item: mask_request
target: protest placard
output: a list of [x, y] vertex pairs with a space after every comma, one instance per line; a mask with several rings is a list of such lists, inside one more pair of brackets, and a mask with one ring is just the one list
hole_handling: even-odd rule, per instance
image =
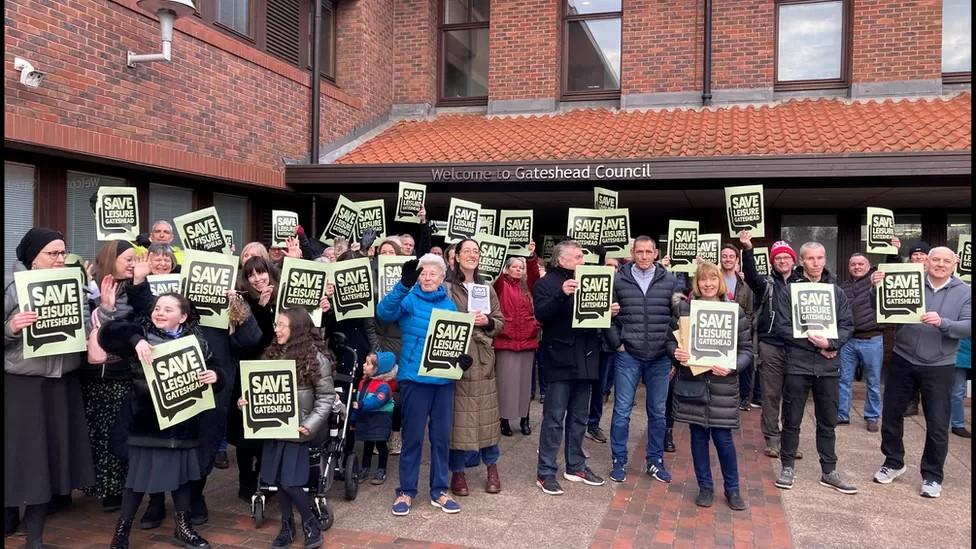
[[498, 234], [496, 229], [497, 219], [497, 211], [493, 209], [481, 209], [479, 216], [478, 234], [485, 234], [494, 235]]
[[834, 285], [822, 283], [791, 283], [790, 290], [793, 333], [793, 338], [805, 338], [809, 335], [818, 335], [831, 339], [838, 338], [837, 325], [837, 305], [835, 300]]
[[283, 261], [275, 309], [277, 315], [287, 309], [298, 308], [306, 310], [311, 316], [314, 326], [321, 327], [322, 316], [321, 301], [325, 295], [329, 269], [336, 264], [327, 264], [315, 261], [304, 260], [286, 256]]
[[490, 299], [491, 290], [489, 284], [472, 284], [468, 291], [467, 312], [480, 312], [487, 315], [491, 312]]
[[95, 212], [96, 224], [96, 239], [100, 241], [119, 240], [134, 241], [139, 235], [139, 219], [137, 189], [133, 187], [112, 187], [104, 186], [98, 188]]
[[429, 222], [431, 226], [432, 236], [446, 238], [447, 234], [447, 230], [448, 222], [440, 220], [430, 220]]
[[299, 224], [299, 217], [297, 213], [291, 211], [279, 210], [272, 210], [272, 245], [280, 247], [286, 247], [288, 238], [295, 236], [297, 227]]
[[671, 270], [675, 272], [684, 272], [692, 275], [696, 269], [695, 259], [698, 254], [698, 241], [699, 223], [695, 221], [669, 220], [667, 249], [671, 264]]
[[180, 293], [181, 274], [175, 273], [176, 274], [156, 275], [148, 275], [146, 279], [149, 285], [150, 290], [153, 296], [158, 296], [168, 292]]
[[295, 440], [299, 438], [300, 410], [297, 394], [298, 383], [295, 360], [241, 360], [240, 364], [242, 397], [248, 402], [243, 411], [244, 439], [287, 439]]
[[481, 208], [480, 204], [455, 198], [451, 198], [449, 209], [447, 231], [445, 238], [445, 242], [449, 244], [454, 243], [466, 238], [473, 238], [478, 232], [478, 225]]
[[229, 327], [229, 317], [228, 312], [229, 302], [226, 293], [235, 287], [238, 262], [236, 257], [218, 253], [204, 252], [193, 250], [185, 250], [184, 261], [181, 273], [180, 286], [182, 294], [195, 305], [200, 316], [200, 325], [224, 329]]
[[386, 237], [385, 206], [384, 200], [380, 199], [375, 200], [361, 201], [357, 203], [359, 210], [359, 214], [357, 220], [357, 227], [355, 238], [359, 240], [366, 229], [373, 229], [376, 233], [376, 238], [373, 245], [377, 245]]
[[738, 337], [738, 324], [739, 304], [735, 302], [719, 302], [696, 299], [691, 301], [690, 310], [689, 364], [702, 367], [719, 367], [732, 370], [736, 369], [736, 364]]
[[415, 259], [415, 256], [378, 255], [378, 262], [377, 302], [383, 299], [401, 279], [403, 266], [408, 261]]
[[503, 269], [510, 244], [507, 238], [496, 236], [483, 234], [479, 234], [475, 238], [479, 245], [480, 257], [478, 267], [478, 271], [485, 280], [490, 283], [499, 277]]
[[607, 251], [607, 257], [620, 259], [630, 257], [630, 228], [629, 209], [624, 208], [618, 209], [602, 209], [603, 219], [601, 230], [601, 243]]
[[418, 374], [422, 376], [435, 377], [457, 380], [464, 374], [457, 362], [462, 353], [466, 355], [474, 325], [474, 313], [463, 313], [435, 308], [431, 313], [426, 333]]
[[426, 189], [426, 185], [401, 181], [399, 183], [397, 207], [395, 217], [395, 221], [407, 223], [419, 223], [419, 212], [425, 206]]
[[618, 192], [609, 189], [598, 187], [594, 187], [594, 203], [593, 208], [598, 210], [617, 209], [618, 207]]
[[196, 336], [186, 336], [152, 346], [152, 360], [150, 364], [143, 363], [142, 367], [157, 417], [160, 429], [166, 429], [189, 419], [204, 411], [215, 408], [215, 400], [212, 388], [199, 380], [199, 374], [207, 370], [205, 359]]
[[578, 208], [568, 208], [567, 235], [578, 242], [582, 248], [586, 263], [595, 264], [598, 260], [598, 256], [595, 252], [596, 247], [600, 245], [600, 241], [602, 234], [603, 214], [601, 210]]
[[329, 279], [334, 285], [332, 304], [337, 321], [354, 318], [364, 318], [371, 319], [374, 315], [373, 280], [372, 271], [369, 258], [364, 257], [356, 259], [348, 260], [329, 265]]
[[37, 269], [14, 272], [14, 281], [20, 312], [37, 312], [37, 321], [21, 330], [23, 345], [23, 355], [25, 359], [67, 354], [87, 350], [87, 341], [84, 320], [84, 301], [82, 271], [74, 266], [65, 268]]
[[698, 234], [698, 255], [704, 260], [712, 263], [716, 265], [720, 265], [721, 234], [717, 233]]
[[730, 236], [735, 237], [742, 231], [750, 231], [753, 238], [761, 238], [765, 236], [763, 185], [748, 185], [750, 186], [725, 187], [727, 217], [729, 226]]
[[357, 236], [356, 233], [359, 210], [358, 204], [340, 195], [329, 221], [318, 240], [329, 245], [333, 245], [336, 238], [345, 238], [351, 241]]
[[528, 244], [532, 240], [533, 222], [533, 210], [501, 210], [499, 218], [499, 236], [509, 239], [509, 244], [508, 255], [527, 257], [530, 255], [528, 248]]
[[966, 283], [971, 283], [972, 262], [971, 251], [972, 235], [960, 235], [957, 247], [958, 262], [957, 269], [957, 276]]
[[753, 249], [753, 255], [757, 272], [762, 276], [767, 276], [771, 274], [770, 265], [769, 251], [768, 247], [758, 247]]
[[868, 253], [887, 255], [898, 253], [898, 249], [891, 244], [892, 240], [895, 236], [894, 215], [891, 210], [882, 208], [867, 207], [867, 244], [866, 248]]
[[609, 328], [611, 320], [610, 310], [613, 293], [614, 269], [610, 266], [595, 266], [581, 265], [576, 267], [575, 276], [577, 287], [573, 295], [573, 309], [572, 328]]
[[214, 207], [210, 207], [175, 217], [174, 222], [184, 248], [188, 251], [193, 250], [205, 252], [222, 253], [226, 250], [227, 244], [219, 217]]
[[878, 270], [883, 273], [882, 282], [876, 286], [876, 318], [878, 323], [921, 323], [921, 318], [925, 311], [925, 273], [923, 264], [909, 263], [905, 264], [882, 264], [878, 266]]
[[225, 241], [225, 246], [224, 253], [229, 255], [233, 255], [236, 253], [234, 241], [234, 235], [233, 230], [227, 229], [223, 229], [223, 233]]

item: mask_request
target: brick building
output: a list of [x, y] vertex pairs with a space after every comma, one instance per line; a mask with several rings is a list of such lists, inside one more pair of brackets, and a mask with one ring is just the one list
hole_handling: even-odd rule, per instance
[[[449, 196], [471, 199], [490, 208], [535, 208], [538, 234], [563, 231], [566, 206], [588, 206], [594, 184], [618, 190], [638, 232], [663, 235], [669, 217], [699, 219], [705, 231], [724, 232], [723, 186], [760, 183], [766, 186], [770, 233], [800, 240], [814, 236], [824, 239], [833, 258], [862, 247], [860, 231], [865, 205], [894, 208], [902, 237], [942, 243], [971, 232], [971, 1], [965, 0], [325, 0], [319, 164], [310, 164], [311, 0], [198, 0], [198, 14], [177, 19], [172, 62], [126, 67], [125, 52], [159, 48], [158, 22], [131, 0], [78, 0], [64, 5], [44, 0], [8, 0], [5, 9], [5, 178], [7, 250], [29, 224], [64, 228], [73, 248], [92, 234], [88, 197], [101, 183], [137, 186], [146, 221], [213, 204], [241, 242], [264, 237], [268, 211], [277, 206], [295, 210], [319, 229], [340, 192], [354, 199], [394, 198], [398, 180], [428, 182], [431, 216], [443, 215]], [[48, 75], [40, 89], [21, 86], [13, 57], [23, 57]], [[567, 176], [565, 168], [588, 167], [589, 178]], [[649, 165], [650, 178], [640, 170], [606, 170]]]

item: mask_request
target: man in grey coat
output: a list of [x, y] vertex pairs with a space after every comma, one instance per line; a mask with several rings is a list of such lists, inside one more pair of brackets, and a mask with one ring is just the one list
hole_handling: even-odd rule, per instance
[[[936, 498], [941, 495], [944, 463], [947, 455], [950, 411], [950, 394], [953, 383], [955, 359], [960, 340], [971, 336], [971, 287], [953, 275], [959, 258], [948, 247], [936, 247], [930, 251], [926, 260], [925, 303], [927, 312], [923, 315], [921, 324], [903, 324], [898, 327], [883, 397], [882, 438], [881, 450], [886, 460], [874, 477], [875, 483], [888, 484], [907, 470], [904, 463], [903, 414], [914, 394], [921, 390], [926, 426], [926, 435], [920, 468], [922, 478], [921, 497]], [[880, 281], [880, 273], [871, 278], [876, 283]]]

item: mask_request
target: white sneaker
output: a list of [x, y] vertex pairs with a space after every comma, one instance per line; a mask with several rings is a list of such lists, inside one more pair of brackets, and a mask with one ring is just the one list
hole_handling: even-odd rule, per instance
[[892, 469], [885, 466], [882, 466], [873, 478], [874, 482], [882, 484], [890, 484], [895, 479], [903, 474], [907, 471], [906, 465], [899, 469]]
[[941, 493], [941, 485], [939, 482], [930, 480], [931, 481], [923, 481], [920, 492], [920, 496], [927, 498], [936, 498], [940, 497]]

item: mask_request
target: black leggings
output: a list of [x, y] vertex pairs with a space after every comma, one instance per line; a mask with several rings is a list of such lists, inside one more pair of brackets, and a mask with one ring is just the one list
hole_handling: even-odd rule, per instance
[[[144, 492], [136, 492], [127, 488], [123, 491], [121, 511], [121, 519], [130, 521], [134, 519], [143, 498]], [[176, 491], [171, 492], [176, 513], [189, 512], [191, 503], [191, 496], [192, 492], [191, 483], [182, 484]]]
[[280, 486], [278, 496], [281, 514], [282, 518], [288, 518], [292, 516], [292, 510], [293, 506], [298, 508], [303, 524], [312, 520], [314, 517], [311, 510], [309, 496], [301, 486]]
[[387, 468], [387, 464], [389, 453], [387, 441], [363, 441], [363, 456], [361, 470], [365, 472], [370, 469], [374, 447], [378, 450], [379, 454], [378, 461], [378, 468], [384, 470]]

